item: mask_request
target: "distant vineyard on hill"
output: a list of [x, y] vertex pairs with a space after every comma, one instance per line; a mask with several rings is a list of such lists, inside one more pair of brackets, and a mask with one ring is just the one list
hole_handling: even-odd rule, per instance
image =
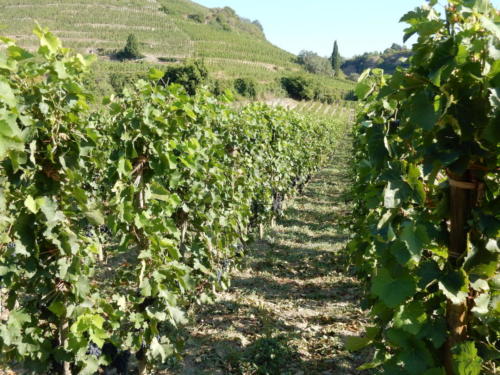
[[[209, 9], [188, 0], [45, 0], [4, 0], [0, 17], [0, 29], [3, 35], [13, 38], [22, 46], [29, 49], [35, 48], [37, 41], [32, 31], [36, 23], [48, 28], [68, 46], [82, 53], [98, 55], [100, 62], [94, 66], [94, 78], [101, 91], [111, 90], [109, 74], [134, 75], [145, 74], [152, 66], [164, 70], [166, 65], [196, 59], [203, 59], [214, 79], [229, 81], [235, 78], [252, 78], [272, 92], [278, 91], [268, 86], [279, 86], [278, 79], [283, 75], [301, 71], [302, 67], [296, 63], [294, 55], [275, 46], [265, 39], [263, 26], [256, 20], [250, 20], [240, 17], [230, 7]], [[116, 57], [130, 34], [136, 35], [143, 58], [136, 61], [118, 61]], [[339, 88], [342, 92], [351, 90], [353, 84], [331, 78], [325, 78], [328, 85]]]

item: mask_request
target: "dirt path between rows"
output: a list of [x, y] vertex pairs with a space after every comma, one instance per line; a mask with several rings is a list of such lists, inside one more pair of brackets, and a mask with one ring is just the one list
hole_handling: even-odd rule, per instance
[[348, 335], [360, 335], [368, 321], [365, 313], [360, 307], [362, 287], [349, 271], [343, 254], [348, 237], [341, 223], [349, 214], [349, 208], [344, 201], [344, 194], [348, 186], [346, 159], [349, 151], [344, 148], [332, 162], [330, 167], [323, 170], [310, 182], [303, 194], [290, 201], [283, 217], [274, 228], [267, 232], [264, 239], [255, 243], [248, 251], [246, 260], [241, 270], [234, 273], [231, 288], [219, 295], [215, 304], [201, 307], [196, 313], [196, 324], [190, 328], [191, 338], [187, 344], [187, 355], [182, 363], [178, 363], [162, 374], [185, 375], [220, 375], [225, 374], [252, 375], [256, 374], [325, 375], [361, 374], [356, 368], [367, 359], [367, 353], [349, 353], [344, 349], [343, 338]]

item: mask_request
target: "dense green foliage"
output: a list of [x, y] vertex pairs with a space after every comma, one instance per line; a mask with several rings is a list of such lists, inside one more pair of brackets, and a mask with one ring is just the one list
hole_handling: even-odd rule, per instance
[[251, 98], [255, 99], [257, 96], [257, 84], [254, 79], [246, 78], [239, 78], [234, 81], [234, 88], [237, 93], [245, 97]]
[[311, 73], [316, 74], [320, 74], [324, 75], [333, 76], [334, 72], [332, 69], [330, 61], [326, 58], [320, 56], [316, 53], [311, 51], [301, 51], [297, 57], [297, 62], [304, 67], [305, 70]]
[[114, 93], [120, 95], [126, 87], [130, 87], [134, 85], [134, 83], [140, 79], [144, 79], [148, 76], [145, 74], [135, 73], [133, 74], [113, 73], [109, 75], [109, 84], [113, 87]]
[[242, 253], [245, 245], [260, 224], [265, 224], [281, 213], [274, 204], [304, 184], [308, 177], [329, 159], [339, 127], [334, 122], [312, 118], [255, 103], [238, 111], [202, 90], [190, 97], [181, 85], [161, 85], [162, 71], [152, 70], [149, 77], [124, 90], [119, 97], [106, 99], [100, 113], [90, 113], [87, 104], [88, 96], [82, 83], [89, 62], [80, 55], [72, 56], [50, 32], [37, 28], [40, 46], [35, 56], [16, 46], [11, 39], [1, 38], [6, 49], [0, 51], [0, 288], [7, 291], [7, 320], [0, 321], [0, 360], [2, 364], [17, 362], [33, 374], [47, 372], [94, 374], [100, 366], [110, 364], [112, 357], [98, 354], [105, 344], [137, 354], [141, 367], [165, 360], [181, 349], [178, 327], [186, 322], [185, 311], [191, 304], [209, 301], [212, 291], [228, 286], [228, 272], [235, 256]]
[[116, 57], [120, 59], [139, 59], [143, 57], [144, 56], [140, 53], [139, 42], [135, 34], [129, 34], [125, 45], [123, 49], [116, 54]]
[[427, 374], [472, 375], [494, 373], [494, 363], [499, 361], [500, 297], [498, 268], [500, 228], [500, 115], [499, 98], [500, 76], [500, 33], [498, 25], [498, 13], [487, 0], [450, 0], [442, 17], [435, 8], [437, 1], [433, 1], [405, 15], [401, 20], [409, 24], [404, 39], [416, 34], [417, 40], [408, 70], [398, 69], [391, 78], [378, 69], [365, 73], [356, 90], [358, 97], [364, 100], [354, 135], [356, 171], [354, 194], [356, 201], [354, 236], [349, 248], [360, 272], [369, 282], [369, 300], [372, 306], [371, 312], [378, 326], [367, 330], [367, 337], [350, 339], [347, 344], [354, 349], [371, 344], [376, 348], [374, 360], [363, 368], [379, 368], [382, 373], [413, 375]]
[[290, 98], [298, 100], [315, 100], [331, 104], [336, 100], [343, 99], [349, 96], [350, 91], [339, 90], [332, 88], [329, 84], [324, 82], [323, 78], [319, 76], [300, 74], [293, 74], [295, 75], [286, 76], [281, 78], [281, 85]]
[[[90, 339], [99, 342], [106, 336], [102, 328], [103, 318], [95, 313], [91, 303], [96, 289], [89, 282], [101, 248], [97, 239], [84, 236], [86, 223], [102, 223], [102, 219], [95, 209], [97, 203], [88, 188], [88, 180], [92, 172], [90, 158], [96, 139], [95, 129], [83, 114], [87, 108], [86, 95], [81, 81], [83, 72], [87, 69], [87, 62], [80, 55], [71, 56], [60, 45], [59, 41], [50, 34], [38, 29], [40, 44], [36, 63], [31, 60], [34, 56], [16, 46], [11, 40], [1, 39], [7, 46], [7, 53], [0, 53], [0, 213], [1, 247], [0, 264], [1, 287], [8, 290], [7, 306], [11, 310], [7, 321], [0, 322], [2, 361], [24, 357], [27, 366], [42, 369], [36, 365], [65, 360], [67, 351], [73, 351], [76, 357], [79, 348], [77, 320], [91, 322], [87, 329]], [[69, 332], [69, 320], [73, 324]]]
[[358, 79], [360, 74], [367, 69], [377, 68], [382, 69], [389, 74], [393, 74], [398, 67], [408, 67], [408, 60], [412, 54], [411, 51], [404, 47], [394, 43], [390, 48], [388, 48], [381, 53], [379, 52], [367, 52], [359, 56], [356, 56], [343, 62], [341, 66], [343, 72], [351, 78]]
[[314, 97], [314, 84], [312, 80], [308, 79], [302, 75], [294, 75], [296, 76], [283, 77], [281, 81], [283, 87], [291, 98], [298, 100], [312, 100]]
[[207, 81], [208, 77], [208, 71], [203, 61], [195, 60], [197, 61], [189, 62], [184, 64], [168, 67], [162, 78], [162, 83], [166, 85], [174, 83], [182, 85], [189, 95], [194, 95], [197, 89]]

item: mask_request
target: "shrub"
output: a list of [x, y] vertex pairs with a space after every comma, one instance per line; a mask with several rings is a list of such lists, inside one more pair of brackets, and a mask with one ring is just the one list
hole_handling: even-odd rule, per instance
[[208, 77], [208, 71], [203, 61], [193, 61], [185, 64], [169, 67], [165, 73], [162, 79], [163, 84], [167, 85], [173, 83], [181, 84], [189, 95], [195, 95], [197, 88], [206, 82]]
[[200, 23], [204, 23], [205, 19], [205, 17], [201, 14], [190, 14], [189, 16], [188, 14], [188, 19], [189, 19], [195, 22]]
[[310, 51], [301, 51], [297, 57], [297, 63], [303, 66], [305, 70], [311, 73], [316, 74], [320, 74], [332, 76], [334, 75], [330, 61], [326, 58], [320, 56], [314, 52]]
[[348, 92], [344, 89], [340, 89], [329, 82], [316, 75], [311, 75], [302, 74], [298, 75], [281, 77], [281, 85], [289, 97], [296, 100], [314, 100], [326, 103], [331, 104], [340, 99]]
[[234, 82], [234, 88], [236, 92], [245, 97], [252, 98], [256, 98], [257, 94], [257, 85], [255, 81], [253, 79], [249, 78], [237, 78]]
[[292, 76], [282, 77], [281, 82], [282, 86], [290, 97], [297, 100], [311, 100], [315, 98], [314, 91], [314, 82], [306, 77], [302, 75]]
[[263, 26], [259, 20], [255, 20], [251, 22], [253, 23], [252, 24], [256, 26], [257, 26], [258, 29], [262, 32], [264, 32], [264, 30]]
[[216, 96], [220, 96], [224, 94], [227, 90], [231, 90], [232, 86], [231, 81], [216, 79], [214, 79], [209, 81], [208, 85], [209, 87], [209, 91]]
[[139, 59], [144, 57], [140, 52], [139, 47], [139, 43], [137, 38], [134, 34], [130, 34], [127, 39], [126, 45], [125, 46], [122, 50], [117, 53], [117, 57], [120, 59]]
[[120, 95], [125, 87], [129, 87], [133, 85], [137, 80], [146, 78], [145, 74], [138, 73], [134, 74], [116, 73], [112, 73], [109, 77], [109, 83], [113, 89], [116, 94]]

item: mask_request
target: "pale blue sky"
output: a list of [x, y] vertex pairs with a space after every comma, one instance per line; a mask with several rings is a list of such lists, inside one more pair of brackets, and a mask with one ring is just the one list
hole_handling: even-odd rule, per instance
[[[207, 7], [217, 7], [230, 6], [241, 16], [252, 20], [257, 19], [262, 23], [268, 40], [277, 46], [296, 54], [301, 50], [305, 49], [314, 51], [324, 56], [331, 55], [334, 39], [338, 40], [341, 56], [348, 57], [368, 51], [382, 51], [393, 43], [402, 44], [403, 32], [405, 25], [398, 22], [402, 15], [420, 5], [424, 3], [424, 0], [193, 0]], [[493, 0], [493, 4], [498, 8], [500, 4], [500, 0]], [[445, 4], [446, 0], [440, 0], [440, 4]]]

